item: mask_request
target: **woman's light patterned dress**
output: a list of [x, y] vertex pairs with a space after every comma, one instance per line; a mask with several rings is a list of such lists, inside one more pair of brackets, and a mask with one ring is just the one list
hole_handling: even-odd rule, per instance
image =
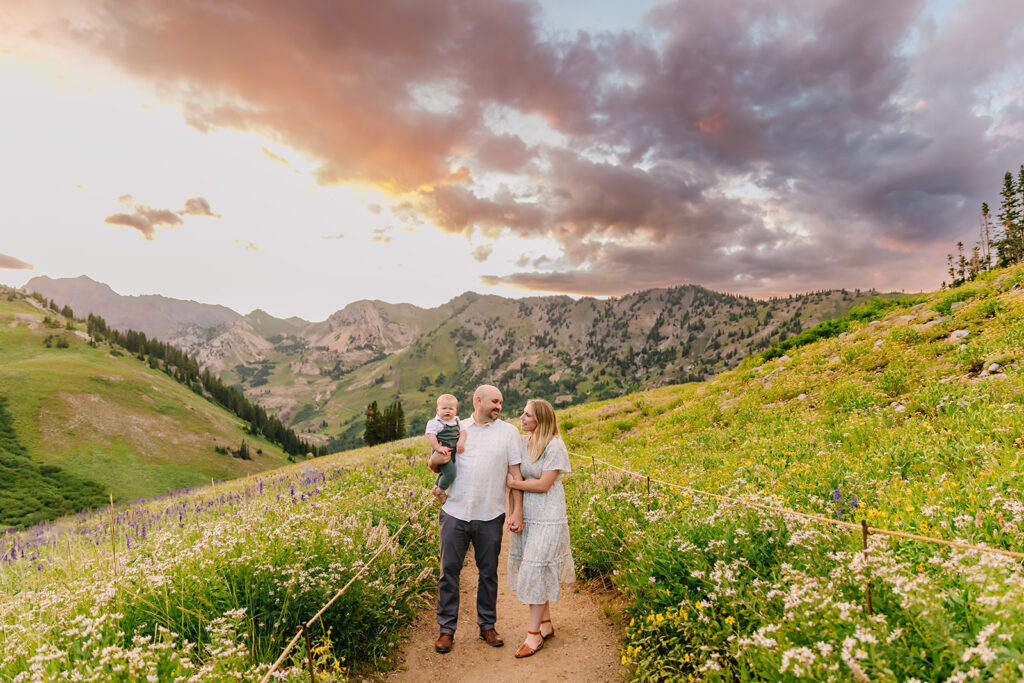
[[571, 552], [562, 475], [571, 471], [567, 450], [561, 438], [555, 438], [549, 444], [542, 455], [535, 463], [525, 456], [520, 466], [524, 480], [539, 479], [544, 471], [560, 470], [558, 477], [546, 493], [523, 492], [523, 514], [524, 528], [521, 533], [511, 535], [508, 576], [511, 590], [515, 591], [519, 600], [526, 604], [538, 604], [558, 600], [560, 583], [572, 583], [575, 579], [575, 570]]

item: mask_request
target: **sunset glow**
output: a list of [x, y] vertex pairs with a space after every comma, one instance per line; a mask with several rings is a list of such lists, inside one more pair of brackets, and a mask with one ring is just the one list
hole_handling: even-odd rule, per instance
[[621, 9], [618, 3], [439, 3], [302, 3], [8, 2], [0, 12], [0, 85], [4, 95], [0, 281], [19, 286], [33, 276], [90, 276], [125, 294], [153, 293], [318, 320], [355, 299], [372, 298], [434, 306], [468, 289], [505, 295], [564, 293], [602, 296], [689, 282], [757, 296], [825, 288], [932, 289], [944, 278], [944, 255], [956, 240], [974, 241], [980, 202], [989, 201], [1002, 173], [1024, 162], [1024, 32], [1013, 1], [853, 3], [753, 3], [727, 8], [713, 2], [682, 0]]

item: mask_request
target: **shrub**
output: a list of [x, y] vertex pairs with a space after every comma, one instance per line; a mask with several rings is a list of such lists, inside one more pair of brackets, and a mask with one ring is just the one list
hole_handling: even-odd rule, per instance
[[905, 368], [901, 367], [894, 367], [890, 365], [882, 374], [876, 382], [877, 388], [883, 393], [890, 397], [896, 397], [906, 392], [908, 387], [908, 374]]

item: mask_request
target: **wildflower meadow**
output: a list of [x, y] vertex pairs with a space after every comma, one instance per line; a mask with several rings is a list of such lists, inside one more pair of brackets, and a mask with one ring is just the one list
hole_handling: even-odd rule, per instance
[[[383, 546], [382, 554], [310, 630], [317, 669], [337, 680], [379, 666], [436, 583], [436, 524], [430, 520], [421, 447], [409, 446], [399, 453], [378, 449], [368, 457], [373, 465], [342, 465], [337, 458], [316, 459], [270, 473], [74, 517], [5, 538], [0, 570], [0, 679], [18, 681], [80, 680], [165, 681], [254, 680], [263, 675], [295, 633], [296, 625], [311, 616]], [[301, 641], [274, 680], [307, 680], [305, 643]]]
[[[1024, 561], [1013, 557], [882, 535], [854, 530], [749, 505], [775, 506], [845, 522], [1015, 552], [1024, 551], [1024, 268], [992, 271], [959, 288], [862, 311], [843, 324], [747, 359], [736, 369], [707, 382], [663, 388], [562, 411], [560, 418], [575, 470], [566, 482], [574, 557], [580, 577], [618, 589], [624, 601], [622, 664], [633, 680], [1018, 681], [1024, 678]], [[367, 570], [310, 631], [318, 675], [340, 681], [387, 668], [389, 651], [436, 589], [437, 535], [421, 444], [412, 441], [308, 461], [265, 474], [76, 516], [3, 536], [0, 554], [0, 678], [14, 681], [81, 680], [162, 681], [259, 679], [306, 620], [362, 568]], [[302, 639], [274, 680], [306, 680]]]
[[[1022, 467], [1024, 388], [1024, 270], [992, 272], [969, 286], [931, 295], [872, 320], [852, 324], [838, 337], [746, 359], [739, 368], [708, 382], [660, 389], [606, 403], [572, 408], [561, 415], [577, 473], [568, 485], [574, 552], [579, 573], [615, 585], [627, 598], [627, 624], [621, 658], [635, 680], [1020, 681], [1024, 676], [1024, 560], [871, 534], [866, 555], [858, 532], [751, 507], [742, 502], [770, 505], [885, 529], [1021, 552], [1024, 548], [1024, 473]], [[738, 504], [654, 484], [648, 494], [646, 476], [738, 499]], [[588, 457], [592, 455], [641, 475], [627, 475]]]

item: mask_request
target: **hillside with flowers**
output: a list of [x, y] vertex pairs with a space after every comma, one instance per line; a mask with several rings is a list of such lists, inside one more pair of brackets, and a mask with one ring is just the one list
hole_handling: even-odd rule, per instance
[[[578, 572], [616, 585], [628, 598], [628, 627], [622, 656], [636, 680], [1021, 680], [1024, 675], [1024, 567], [1021, 559], [872, 534], [865, 560], [860, 533], [657, 484], [612, 469], [589, 455], [641, 474], [693, 489], [890, 530], [1020, 552], [1024, 543], [1024, 267], [995, 270], [956, 288], [879, 309], [870, 319], [848, 321], [823, 332], [829, 338], [750, 356], [736, 369], [707, 382], [659, 389], [612, 402], [570, 408], [561, 417], [576, 468], [570, 514]], [[872, 613], [868, 613], [866, 587], [870, 581]]]
[[[622, 595], [622, 664], [632, 680], [1018, 681], [1024, 674], [1024, 564], [1017, 558], [871, 532], [865, 556], [860, 532], [767, 509], [783, 508], [843, 522], [1011, 552], [1024, 552], [1024, 362], [1024, 266], [993, 271], [955, 289], [893, 302], [874, 302], [754, 356], [710, 381], [662, 388], [560, 412], [574, 470], [566, 483], [574, 555], [580, 578], [614, 588]], [[254, 679], [264, 674], [295, 632], [347, 580], [354, 585], [310, 633], [318, 680], [349, 680], [395, 664], [388, 656], [418, 611], [429, 612], [437, 578], [436, 529], [422, 442], [413, 440], [313, 460], [242, 480], [67, 519], [4, 538], [0, 564], [0, 677], [13, 679], [188, 680]], [[307, 680], [303, 642], [286, 659], [279, 680]]]

